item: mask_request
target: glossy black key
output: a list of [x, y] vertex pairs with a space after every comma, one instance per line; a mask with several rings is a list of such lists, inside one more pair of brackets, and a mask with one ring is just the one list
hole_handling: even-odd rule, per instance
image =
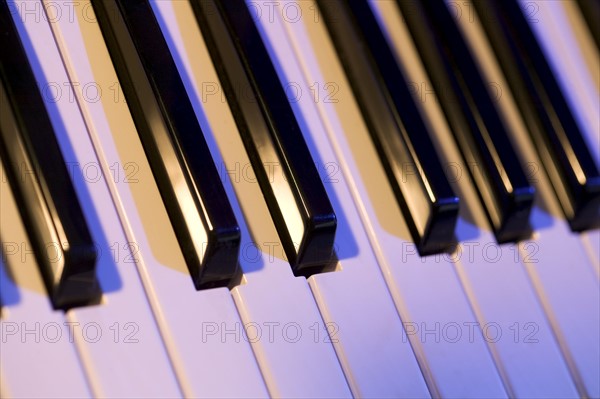
[[69, 174], [52, 125], [24, 48], [6, 2], [0, 0], [0, 155], [16, 200], [47, 290], [55, 309], [67, 309], [72, 307], [98, 303], [101, 293], [95, 272], [96, 264], [96, 250]]
[[534, 188], [529, 184], [501, 119], [480, 72], [454, 19], [443, 0], [404, 1], [397, 0], [435, 90], [440, 104], [468, 167], [498, 242], [516, 241], [530, 235], [529, 218], [534, 196]]
[[288, 259], [296, 275], [310, 274], [331, 261], [334, 237], [337, 223], [335, 215], [274, 66], [244, 0], [219, 1], [199, 0], [191, 3], [216, 69], [243, 141]]
[[198, 289], [227, 285], [237, 270], [240, 239], [240, 230], [232, 210], [202, 131], [176, 66], [149, 2], [145, 0], [122, 0], [113, 1], [93, 0], [92, 4], [112, 59], [130, 110], [195, 286]]
[[596, 44], [597, 48], [600, 48], [600, 1], [596, 0], [577, 0], [579, 7], [589, 29]]
[[412, 235], [421, 255], [430, 254], [448, 249], [454, 242], [454, 230], [458, 215], [459, 201], [449, 184], [419, 111], [408, 88], [406, 80], [367, 1], [342, 1], [320, 0], [318, 5], [365, 120]]
[[513, 93], [514, 97], [552, 183], [565, 215], [574, 231], [579, 231], [598, 226], [600, 222], [600, 173], [554, 76], [546, 58], [517, 2], [512, 0], [475, 2], [476, 11], [487, 19], [483, 25]]

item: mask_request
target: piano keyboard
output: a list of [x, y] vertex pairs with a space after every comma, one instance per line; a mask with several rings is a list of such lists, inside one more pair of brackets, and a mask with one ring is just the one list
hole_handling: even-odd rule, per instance
[[[600, 140], [598, 48], [587, 22], [598, 7], [594, 1], [515, 1], [524, 17], [497, 23], [514, 1], [342, 1], [143, 0], [12, 0], [0, 2], [1, 40], [16, 39], [0, 51], [0, 398], [165, 397], [366, 397], [531, 398], [600, 397], [600, 229], [599, 188]], [[78, 247], [64, 243], [65, 227], [76, 221], [89, 229], [101, 299], [83, 288], [94, 282], [70, 256]], [[51, 164], [29, 141], [39, 136], [57, 142], [65, 165]], [[532, 71], [513, 69], [538, 44], [543, 54]], [[39, 133], [29, 127], [43, 125], [44, 109], [32, 116], [33, 99], [42, 98], [51, 128]], [[47, 186], [67, 172], [70, 183], [50, 195]], [[49, 242], [38, 237], [45, 228], [60, 238]], [[523, 29], [519, 40], [511, 40], [509, 29]], [[20, 148], [29, 164], [15, 163]], [[552, 133], [565, 147], [552, 147]], [[68, 241], [86, 242], [83, 232]]]

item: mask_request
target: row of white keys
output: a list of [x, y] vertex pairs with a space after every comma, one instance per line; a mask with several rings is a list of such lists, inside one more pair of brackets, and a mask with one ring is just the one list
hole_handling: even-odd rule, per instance
[[[357, 212], [346, 181], [327, 136], [315, 104], [316, 97], [326, 98], [325, 82], [317, 82], [315, 93], [304, 78], [298, 62], [290, 45], [281, 19], [269, 15], [269, 1], [253, 2], [253, 7], [260, 7], [262, 17], [255, 20], [262, 31], [263, 38], [267, 39], [270, 45], [270, 55], [277, 65], [280, 80], [289, 88], [292, 83], [296, 90], [292, 95], [292, 105], [327, 191], [336, 213], [338, 223], [335, 242], [335, 248], [339, 261], [338, 272], [312, 275], [308, 280], [325, 321], [335, 333], [334, 346], [355, 397], [424, 397], [429, 395], [425, 382], [403, 329], [402, 324]], [[275, 13], [282, 15], [278, 10], [274, 8]]]
[[[271, 396], [278, 397], [350, 397], [350, 391], [306, 279], [294, 277], [283, 253], [283, 248], [273, 224], [258, 184], [255, 178], [234, 121], [221, 91], [210, 96], [207, 85], [212, 89], [219, 87], [219, 81], [188, 3], [184, 2], [169, 3], [157, 1], [152, 4], [160, 19], [163, 30], [170, 38], [169, 43], [181, 74], [218, 166], [222, 173], [225, 187], [242, 231], [240, 263], [243, 273], [243, 283], [231, 290], [242, 320], [247, 327], [247, 333]], [[231, 334], [226, 337], [228, 342], [236, 338]]]
[[[529, 166], [536, 166], [530, 170], [537, 190], [537, 201], [532, 213], [531, 224], [535, 232], [533, 238], [519, 244], [519, 259], [525, 266], [546, 315], [547, 323], [530, 323], [526, 332], [520, 324], [519, 338], [533, 344], [528, 346], [540, 347], [545, 341], [540, 335], [550, 323], [580, 396], [597, 396], [600, 370], [600, 344], [596, 338], [600, 332], [600, 295], [597, 277], [579, 235], [571, 233], [556, 201], [546, 176], [540, 167], [541, 163], [536, 155], [509, 91], [503, 90], [498, 103], [508, 123], [516, 144]], [[495, 82], [499, 88], [508, 88], [487, 43], [482, 29], [477, 19], [461, 21], [488, 81]], [[553, 374], [549, 368], [554, 364], [546, 351], [546, 358], [539, 369], [548, 374], [546, 386], [555, 386], [564, 380], [556, 368]], [[539, 25], [555, 31], [555, 26], [545, 16], [544, 8], [548, 6], [554, 7], [557, 3], [552, 1], [552, 5], [544, 3], [535, 9], [540, 11], [536, 16]], [[562, 35], [567, 35], [569, 28], [567, 24], [560, 29]], [[577, 90], [577, 86], [572, 86], [567, 90]], [[559, 390], [552, 390], [555, 395]]]
[[[558, 79], [559, 84], [563, 91], [585, 138], [598, 167], [600, 166], [600, 54], [587, 29], [577, 4], [571, 1], [556, 1], [540, 4], [536, 10], [536, 15], [531, 20], [531, 25]], [[584, 244], [590, 253], [592, 265], [600, 278], [600, 228], [581, 234]], [[583, 28], [583, 32], [573, 32], [575, 28]]]
[[[65, 398], [82, 398], [91, 396], [86, 376], [78, 355], [72, 336], [68, 335], [68, 322], [63, 312], [53, 310], [48, 296], [23, 224], [19, 216], [19, 209], [15, 201], [3, 168], [0, 172], [0, 228], [2, 243], [0, 266], [0, 291], [3, 308], [0, 317], [0, 397], [29, 398], [60, 397]], [[20, 178], [33, 178], [28, 173]]]
[[[229, 291], [225, 288], [199, 291], [195, 289], [132, 120], [119, 87], [116, 74], [89, 1], [73, 4], [75, 19], [59, 18], [52, 24], [68, 68], [70, 80], [80, 84], [78, 94], [84, 116], [102, 168], [106, 176], [112, 177], [108, 182], [129, 243], [133, 243], [137, 251], [137, 267], [170, 357], [162, 361], [166, 366], [172, 362], [184, 395], [188, 397], [264, 397], [267, 392], [249, 343], [243, 339], [232, 339], [225, 329], [241, 329], [241, 321]], [[94, 82], [104, 93], [99, 102], [91, 101], [83, 89], [88, 82]], [[130, 381], [133, 386], [167, 382], [163, 378], [146, 375], [143, 382]], [[47, 7], [52, 8], [56, 2], [46, 2]], [[129, 271], [136, 273], [132, 264]], [[180, 396], [174, 393], [165, 396]]]
[[504, 397], [506, 393], [482, 334], [477, 328], [471, 328], [461, 341], [445, 335], [455, 332], [455, 327], [468, 329], [478, 324], [452, 265], [447, 259], [433, 257], [419, 258], [405, 224], [360, 114], [326, 31], [313, 3], [304, 1], [285, 4], [302, 10], [302, 20], [285, 24], [291, 42], [302, 65], [306, 82], [335, 82], [339, 90], [336, 97], [337, 103], [318, 102], [317, 107], [326, 126], [326, 130], [346, 178], [386, 280], [432, 395], [447, 397]]
[[[20, 28], [20, 36], [31, 45], [25, 46], [29, 58], [34, 66], [34, 73], [42, 92], [60, 146], [68, 166], [83, 210], [95, 244], [98, 249], [97, 273], [104, 296], [101, 305], [76, 308], [66, 312], [66, 319], [73, 323], [75, 341], [90, 379], [91, 388], [94, 396], [113, 397], [152, 396], [179, 396], [180, 391], [134, 263], [136, 252], [135, 246], [126, 240], [118, 215], [115, 210], [105, 179], [102, 175], [97, 158], [82, 117], [49, 25], [46, 19], [41, 2], [21, 1], [14, 4], [20, 13], [13, 16]], [[58, 19], [51, 14], [47, 19]], [[38, 13], [30, 13], [34, 8]]]

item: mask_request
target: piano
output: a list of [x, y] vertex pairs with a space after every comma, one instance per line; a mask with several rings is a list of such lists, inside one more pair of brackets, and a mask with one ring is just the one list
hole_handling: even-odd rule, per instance
[[[253, 1], [242, 1], [8, 0], [0, 5], [1, 34], [21, 43], [0, 50], [0, 128], [3, 140], [0, 188], [0, 398], [164, 397], [405, 398], [600, 397], [600, 241], [597, 173], [600, 162], [600, 84], [597, 31], [587, 26], [599, 9], [595, 1], [514, 1], [521, 14], [511, 20], [509, 2], [472, 1]], [[86, 262], [60, 262], [85, 234], [71, 234], [72, 241], [39, 242], [38, 231], [67, 236], [68, 221], [50, 212], [55, 208], [87, 228], [95, 259], [92, 275]], [[35, 84], [42, 106], [34, 115], [13, 89]], [[22, 187], [44, 189], [60, 173], [68, 173], [64, 191], [35, 198]], [[534, 132], [547, 119], [565, 147], [554, 148]], [[26, 142], [36, 124], [47, 123], [48, 148]], [[32, 75], [21, 87], [5, 74], [20, 59], [24, 76]], [[65, 165], [43, 163], [55, 140]], [[552, 171], [580, 165], [583, 170], [574, 181]], [[578, 131], [560, 130], [565, 117], [575, 121]], [[523, 190], [498, 191], [518, 181], [521, 173]], [[13, 163], [21, 149], [32, 163]], [[535, 69], [514, 72], [524, 58]], [[498, 117], [502, 126], [480, 119], [477, 115]], [[597, 176], [584, 174], [587, 156]], [[183, 140], [197, 140], [197, 148], [182, 148]], [[51, 216], [35, 218], [34, 205]], [[531, 30], [531, 35], [513, 35], [519, 28]], [[453, 57], [466, 45], [466, 57]], [[409, 94], [395, 104], [396, 93]], [[470, 117], [476, 124], [459, 125]], [[430, 175], [439, 166], [443, 175]]]

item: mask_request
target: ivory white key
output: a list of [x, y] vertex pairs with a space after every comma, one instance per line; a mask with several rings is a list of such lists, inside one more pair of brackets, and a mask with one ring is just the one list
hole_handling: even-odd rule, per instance
[[[53, 310], [36, 263], [32, 248], [19, 215], [19, 208], [15, 201], [3, 170], [0, 173], [0, 228], [2, 243], [0, 266], [0, 288], [3, 306], [0, 319], [0, 395], [4, 398], [42, 398], [51, 397], [74, 398], [91, 397], [86, 374], [77, 352], [73, 337], [69, 332], [69, 322], [63, 311]], [[22, 170], [22, 178], [32, 178], [26, 170]]]
[[[489, 347], [510, 396], [523, 397], [577, 397], [577, 392], [547, 320], [530, 283], [517, 246], [513, 244], [498, 245], [485, 218], [468, 172], [468, 167], [453, 144], [450, 133], [446, 127], [436, 101], [423, 101], [422, 104], [434, 129], [439, 146], [443, 147], [447, 165], [456, 165], [454, 172], [461, 172], [452, 176], [464, 205], [457, 228], [457, 237], [461, 244], [453, 257], [459, 276], [480, 324], [484, 329]], [[477, 20], [464, 16], [458, 22], [479, 61], [487, 81], [494, 82], [501, 87], [506, 87], [498, 70], [490, 61], [491, 55], [482, 39], [485, 37]], [[405, 61], [404, 68], [410, 71], [410, 82], [423, 82], [425, 87], [432, 87], [422, 69], [417, 66], [406, 39], [398, 29], [393, 18], [394, 11], [381, 5], [380, 16], [386, 15], [388, 35], [395, 44], [398, 58]], [[496, 103], [510, 101], [509, 93], [505, 93]], [[527, 255], [531, 257], [536, 256], [530, 251]]]
[[[267, 392], [249, 343], [241, 338], [238, 342], [227, 341], [220, 336], [223, 325], [241, 328], [241, 322], [230, 293], [226, 288], [196, 291], [193, 284], [130, 115], [118, 86], [118, 81], [89, 2], [74, 4], [76, 19], [56, 19], [53, 26], [72, 81], [81, 82], [82, 86], [77, 94], [101, 166], [106, 175], [119, 178], [109, 179], [108, 183], [129, 242], [135, 243], [137, 250], [137, 271], [141, 277], [184, 395], [194, 397], [264, 397]], [[88, 101], [86, 92], [81, 90], [85, 82], [95, 82], [107, 94], [98, 102]], [[50, 9], [54, 2], [47, 2], [46, 6]], [[162, 382], [162, 378], [156, 378], [157, 384]], [[164, 364], [170, 364], [166, 358]]]
[[[597, 338], [600, 334], [600, 289], [597, 276], [591, 265], [582, 243], [576, 235], [572, 234], [565, 222], [558, 216], [550, 217], [543, 207], [537, 206], [532, 216], [532, 226], [538, 233], [534, 241], [526, 241], [520, 245], [520, 252], [549, 320], [573, 375], [581, 396], [600, 397], [600, 343]], [[545, 190], [539, 190], [547, 201], [544, 206], [551, 209], [550, 215], [560, 215], [559, 210], [551, 201], [553, 193], [547, 185]], [[529, 255], [532, 249], [537, 251], [535, 258]]]
[[[574, 12], [568, 8], [577, 8], [575, 3], [567, 1], [555, 1], [537, 4], [535, 19], [530, 19], [532, 27], [556, 75], [567, 100], [582, 131], [597, 164], [600, 164], [600, 91], [594, 79], [598, 78], [600, 63], [598, 50], [595, 45], [583, 47], [573, 31], [573, 23], [577, 22], [577, 13], [570, 20], [568, 16]], [[595, 229], [581, 234], [582, 239], [591, 256], [591, 263], [600, 278], [600, 229]], [[579, 15], [581, 24], [585, 23]], [[589, 35], [587, 31], [583, 33]]]
[[[208, 91], [219, 87], [219, 81], [188, 3], [184, 2], [169, 3], [157, 1], [152, 4], [164, 31], [168, 33], [169, 43], [203, 128], [211, 133], [207, 139], [214, 155], [221, 149], [222, 158], [215, 156], [216, 161], [221, 167], [227, 191], [242, 232], [240, 264], [244, 273], [243, 283], [233, 289], [232, 293], [246, 329], [246, 337], [250, 341], [271, 396], [278, 397], [350, 397], [350, 391], [332, 345], [326, 338], [325, 326], [305, 278], [295, 278], [285, 258], [282, 246], [252, 170], [234, 121], [221, 92], [212, 94]], [[240, 334], [235, 325], [226, 324], [224, 334], [227, 344], [236, 341]], [[278, 165], [274, 165], [274, 178], [282, 178], [276, 176]]]
[[302, 10], [302, 14], [314, 18], [304, 18], [299, 22], [286, 24], [290, 38], [302, 64], [308, 82], [336, 82], [339, 86], [339, 103], [318, 102], [318, 108], [346, 178], [377, 257], [432, 395], [450, 397], [500, 397], [506, 394], [480, 330], [473, 329], [468, 340], [450, 342], [445, 335], [448, 327], [475, 325], [477, 322], [452, 266], [447, 260], [434, 257], [418, 258], [416, 248], [409, 240], [409, 234], [367, 132], [324, 27], [319, 19], [315, 3], [302, 1], [293, 3]]
[[[67, 163], [71, 168], [72, 178], [94, 241], [98, 249], [98, 276], [104, 295], [103, 303], [99, 306], [75, 308], [67, 312], [67, 319], [72, 322], [74, 331], [82, 330], [74, 336], [83, 358], [90, 371], [90, 385], [95, 396], [118, 397], [147, 396], [180, 396], [180, 390], [135, 266], [137, 246], [126, 239], [89, 137], [84, 134], [87, 130], [70, 86], [68, 77], [48, 23], [45, 18], [36, 19], [28, 18], [27, 7], [31, 7], [32, 1], [16, 2], [21, 14], [14, 15], [18, 25], [23, 20], [21, 36], [26, 34], [31, 41], [31, 46], [25, 46], [30, 59], [37, 57], [39, 65], [34, 72], [39, 83], [60, 145]], [[38, 9], [43, 12], [42, 3], [38, 2]], [[56, 96], [49, 88], [56, 89]]]
[[[334, 346], [355, 397], [424, 397], [430, 395], [409, 343], [404, 334], [403, 327], [361, 222], [339, 163], [328, 140], [315, 103], [316, 99], [327, 95], [326, 88], [335, 86], [327, 82], [317, 82], [317, 93], [311, 92], [311, 82], [306, 81], [295, 54], [286, 37], [285, 24], [289, 22], [282, 18], [281, 7], [274, 7], [273, 18], [257, 18], [262, 35], [270, 44], [270, 54], [278, 66], [278, 73], [285, 87], [295, 87], [290, 97], [295, 114], [300, 121], [305, 139], [317, 164], [338, 219], [335, 246], [339, 261], [338, 272], [312, 275], [308, 280], [321, 312], [331, 331], [336, 331]], [[253, 2], [253, 7], [260, 7], [264, 16], [269, 7], [268, 2]], [[339, 93], [335, 93], [330, 101], [337, 101]]]

